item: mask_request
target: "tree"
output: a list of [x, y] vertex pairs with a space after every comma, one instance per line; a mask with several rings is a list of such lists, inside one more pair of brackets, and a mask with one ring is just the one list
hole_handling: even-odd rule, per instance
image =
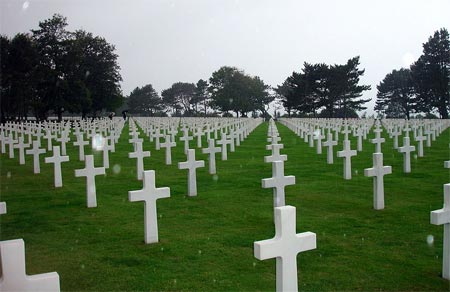
[[65, 60], [65, 66], [70, 90], [67, 94], [68, 108], [73, 112], [81, 112], [83, 117], [90, 111], [95, 116], [102, 110], [112, 111], [121, 105], [122, 101], [122, 96], [119, 82], [122, 80], [117, 62], [118, 55], [114, 52], [116, 48], [103, 38], [96, 36], [82, 30], [78, 30], [73, 34], [74, 38], [71, 40]]
[[212, 75], [209, 80], [210, 85], [209, 88], [211, 95], [212, 100], [211, 105], [216, 109], [218, 109], [223, 112], [227, 112], [232, 110], [232, 103], [235, 96], [235, 90], [233, 87], [233, 77], [238, 74], [242, 74], [237, 68], [233, 67], [223, 66], [218, 70], [212, 73]]
[[411, 67], [412, 78], [418, 101], [417, 104], [417, 109], [428, 113], [433, 110], [437, 110], [442, 118], [447, 119], [449, 116], [448, 112], [450, 104], [450, 43], [448, 30], [443, 28], [433, 34], [423, 46], [423, 53], [415, 63]]
[[277, 85], [277, 86], [274, 90], [276, 94], [276, 98], [280, 101], [282, 105], [285, 109], [289, 118], [291, 115], [291, 113], [294, 107], [292, 96], [293, 90], [289, 82], [289, 78], [287, 78], [281, 85]]
[[196, 104], [198, 103], [203, 104], [204, 115], [206, 118], [208, 104], [209, 102], [209, 98], [210, 96], [208, 90], [208, 82], [202, 79], [200, 79], [196, 84], [195, 96], [194, 100], [196, 101], [195, 106], [195, 110], [197, 113], [197, 109]]
[[180, 110], [184, 110], [183, 114], [187, 115], [191, 114], [192, 110], [191, 105], [192, 105], [192, 101], [195, 97], [196, 92], [196, 88], [195, 84], [191, 83], [175, 82], [171, 87], [167, 89], [162, 91], [161, 96], [162, 94], [164, 104], [168, 107], [173, 109], [176, 114]]
[[300, 73], [294, 72], [287, 78], [283, 87], [278, 86], [285, 91], [284, 94], [283, 104], [289, 111], [294, 110], [306, 115], [311, 114], [315, 116], [321, 108], [321, 116], [328, 117], [334, 117], [338, 116], [347, 117], [347, 113], [353, 116], [355, 111], [364, 109], [366, 108], [362, 105], [370, 100], [358, 99], [362, 96], [362, 92], [370, 89], [370, 86], [364, 85], [359, 85], [359, 77], [364, 74], [364, 70], [359, 70], [359, 56], [348, 60], [347, 64], [329, 66], [323, 63], [315, 64], [304, 63], [303, 69]]
[[225, 66], [212, 73], [210, 80], [209, 90], [211, 94], [211, 105], [215, 108], [225, 113], [230, 111], [234, 111], [238, 117], [240, 115], [245, 115], [249, 112], [256, 111], [260, 111], [264, 112], [268, 109], [264, 107], [274, 99], [274, 97], [268, 93], [269, 88], [259, 77], [255, 76], [253, 77], [246, 74], [242, 71], [234, 67], [229, 67]]
[[1, 68], [0, 77], [0, 123], [3, 123], [7, 120], [11, 113], [11, 107], [12, 103], [10, 90], [11, 88], [11, 66], [9, 65], [10, 61], [10, 50], [11, 40], [6, 36], [0, 34], [0, 70]]
[[35, 44], [39, 54], [39, 63], [37, 69], [37, 97], [35, 101], [35, 109], [37, 118], [46, 118], [47, 111], [51, 109], [58, 115], [60, 121], [66, 105], [64, 97], [67, 91], [66, 74], [64, 66], [64, 59], [68, 50], [67, 47], [71, 38], [71, 34], [65, 29], [67, 25], [67, 19], [60, 14], [54, 14], [52, 18], [39, 23], [39, 29], [32, 31]]
[[[387, 117], [403, 117], [410, 118], [410, 114], [415, 106], [414, 89], [410, 70], [403, 68], [399, 70], [393, 70], [391, 73], [387, 74], [377, 87], [377, 99], [375, 107], [375, 110], [385, 113]], [[395, 112], [397, 109], [399, 112]]]
[[358, 67], [360, 63], [358, 56], [348, 60], [345, 65], [336, 65], [330, 67], [332, 77], [330, 77], [336, 81], [332, 83], [336, 86], [334, 88], [330, 86], [330, 91], [336, 90], [335, 96], [338, 96], [338, 108], [343, 110], [345, 119], [347, 117], [347, 113], [351, 113], [351, 111], [358, 111], [366, 109], [366, 107], [362, 105], [371, 99], [358, 99], [362, 96], [362, 92], [371, 89], [371, 85], [359, 85], [360, 76], [364, 76], [365, 69], [359, 70]]
[[153, 88], [151, 83], [140, 88], [136, 87], [130, 94], [128, 98], [128, 108], [130, 113], [134, 113], [141, 114], [148, 116], [152, 116], [163, 108], [162, 105], [162, 100], [157, 93]]

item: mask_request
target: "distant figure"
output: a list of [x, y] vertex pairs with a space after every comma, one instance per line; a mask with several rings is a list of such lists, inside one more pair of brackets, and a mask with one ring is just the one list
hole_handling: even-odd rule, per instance
[[125, 110], [123, 112], [122, 110], [122, 115], [124, 120], [128, 119], [127, 118], [127, 112], [129, 111]]
[[115, 115], [115, 113], [114, 112], [110, 112], [108, 116], [110, 119], [111, 121], [112, 119]]

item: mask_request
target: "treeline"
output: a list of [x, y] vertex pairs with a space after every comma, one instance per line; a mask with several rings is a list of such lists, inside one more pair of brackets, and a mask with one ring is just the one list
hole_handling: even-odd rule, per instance
[[233, 67], [225, 66], [214, 72], [208, 81], [201, 79], [195, 84], [193, 83], [175, 82], [171, 87], [166, 89], [161, 92], [161, 96], [155, 91], [151, 84], [135, 88], [131, 93], [126, 100], [129, 113], [153, 116], [167, 115], [178, 116], [202, 116], [222, 114], [224, 116], [228, 116], [234, 113], [238, 116], [245, 116], [251, 112], [252, 116], [267, 115], [268, 104], [274, 99], [274, 95], [270, 91], [270, 87], [263, 82], [258, 76], [250, 76], [243, 71]]
[[11, 119], [22, 119], [31, 114], [39, 120], [44, 120], [50, 115], [56, 115], [60, 120], [64, 112], [80, 114], [84, 117], [88, 115], [95, 116], [103, 111], [111, 111], [123, 104], [123, 99], [119, 83], [122, 79], [120, 73], [114, 46], [110, 44], [103, 38], [82, 30], [72, 32], [67, 30], [67, 19], [56, 13], [52, 18], [39, 22], [39, 28], [28, 33], [19, 33], [10, 39], [6, 36], [0, 36], [1, 59], [0, 118], [1, 122]]
[[279, 86], [275, 90], [289, 116], [305, 116], [335, 118], [359, 117], [356, 112], [367, 108], [363, 105], [371, 99], [361, 99], [362, 93], [370, 89], [370, 85], [359, 85], [359, 78], [364, 75], [364, 70], [359, 69], [359, 56], [347, 60], [346, 64], [327, 65], [323, 63], [316, 64], [312, 64], [305, 62], [301, 72], [294, 72]]
[[446, 119], [449, 117], [450, 102], [450, 44], [448, 31], [444, 28], [434, 33], [423, 46], [423, 54], [408, 68], [402, 68], [398, 70], [394, 70], [388, 74], [384, 78], [377, 87], [377, 98], [375, 110], [388, 118], [405, 118], [409, 119], [412, 113], [423, 113], [427, 115], [438, 113], [440, 117]]

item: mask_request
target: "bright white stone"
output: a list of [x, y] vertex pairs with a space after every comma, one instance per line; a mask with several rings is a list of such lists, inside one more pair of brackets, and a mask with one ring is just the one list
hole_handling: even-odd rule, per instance
[[216, 174], [216, 163], [215, 154], [221, 152], [221, 148], [219, 147], [215, 147], [215, 142], [213, 139], [209, 139], [208, 142], [208, 147], [203, 149], [202, 148], [202, 153], [205, 154], [209, 154], [209, 174]]
[[59, 276], [56, 272], [34, 275], [30, 276], [26, 275], [25, 258], [25, 248], [23, 239], [16, 239], [14, 240], [0, 241], [0, 252], [2, 276], [0, 280], [0, 291], [41, 291], [45, 292], [56, 291], [60, 291]]
[[295, 176], [284, 176], [284, 161], [274, 161], [272, 164], [272, 177], [270, 178], [262, 179], [262, 188], [273, 188], [274, 207], [285, 206], [285, 186], [290, 185], [295, 185]]
[[438, 225], [444, 225], [443, 259], [442, 274], [444, 279], [450, 280], [450, 184], [444, 184], [444, 205], [443, 209], [436, 210], [431, 212], [430, 217], [431, 224]]
[[385, 204], [384, 203], [384, 175], [392, 173], [392, 166], [383, 166], [383, 153], [373, 153], [373, 168], [368, 168], [364, 170], [364, 175], [368, 177], [373, 177], [373, 203], [374, 209], [379, 210], [384, 209]]
[[143, 159], [145, 157], [150, 157], [151, 154], [150, 151], [142, 151], [142, 142], [136, 142], [135, 147], [135, 152], [129, 153], [128, 156], [130, 158], [136, 158], [137, 160], [137, 178], [138, 180], [142, 180], [144, 168]]
[[165, 140], [165, 142], [160, 144], [160, 147], [165, 148], [166, 148], [165, 155], [165, 159], [166, 165], [170, 165], [172, 164], [171, 153], [171, 149], [172, 147], [176, 147], [176, 143], [175, 142], [171, 142], [171, 135], [166, 135]]
[[271, 145], [266, 145], [266, 149], [272, 151], [272, 154], [269, 156], [265, 156], [264, 158], [264, 162], [267, 163], [273, 162], [276, 161], [286, 161], [287, 159], [287, 155], [281, 155], [279, 150], [284, 148], [284, 145], [282, 144], [269, 144]]
[[145, 206], [144, 215], [145, 242], [146, 244], [158, 242], [158, 234], [157, 217], [156, 200], [162, 198], [166, 198], [170, 197], [170, 188], [166, 187], [160, 188], [155, 187], [155, 170], [150, 170], [148, 171], [144, 171], [143, 189], [136, 191], [128, 191], [129, 201], [133, 202], [140, 201], [144, 201], [144, 208]]
[[62, 187], [63, 185], [62, 181], [61, 164], [63, 162], [68, 162], [69, 160], [69, 156], [61, 156], [60, 151], [60, 147], [58, 146], [53, 146], [53, 156], [51, 157], [46, 157], [45, 159], [45, 163], [53, 163], [54, 165], [54, 186], [57, 187]]
[[83, 133], [82, 135], [81, 133], [76, 136], [77, 137], [77, 141], [72, 144], [79, 147], [79, 159], [80, 161], [84, 161], [84, 146], [89, 144], [89, 141], [83, 139]]
[[411, 161], [410, 156], [411, 152], [415, 151], [415, 146], [410, 146], [410, 142], [409, 137], [403, 137], [403, 146], [398, 148], [399, 153], [403, 153], [403, 159], [404, 157], [403, 164], [403, 169], [404, 173], [410, 173], [411, 171]]
[[187, 161], [178, 163], [178, 168], [181, 169], [188, 169], [188, 196], [196, 196], [197, 194], [196, 170], [196, 168], [203, 167], [204, 167], [204, 160], [198, 161], [195, 160], [195, 150], [193, 149], [188, 149], [187, 157]]
[[105, 174], [105, 168], [101, 167], [95, 168], [94, 165], [94, 155], [85, 155], [85, 169], [79, 169], [75, 170], [75, 177], [86, 177], [86, 181], [87, 205], [88, 208], [97, 207], [95, 177], [96, 175]]
[[7, 209], [6, 204], [5, 202], [0, 202], [0, 215], [5, 214], [7, 213]]
[[39, 156], [40, 154], [44, 154], [47, 151], [44, 149], [40, 149], [39, 146], [39, 141], [35, 140], [37, 141], [33, 141], [33, 148], [31, 149], [26, 150], [26, 154], [31, 155], [33, 155], [33, 160], [34, 174], [36, 174], [40, 173], [40, 163]]
[[349, 180], [352, 178], [351, 169], [351, 157], [357, 155], [357, 151], [355, 150], [351, 150], [350, 147], [350, 141], [348, 140], [344, 140], [343, 142], [344, 146], [342, 151], [338, 151], [337, 153], [337, 157], [343, 157], [344, 159], [343, 168], [344, 166], [344, 179]]
[[304, 251], [311, 250], [316, 248], [316, 234], [311, 232], [296, 233], [296, 208], [292, 206], [275, 207], [275, 223], [276, 233], [273, 239], [254, 242], [254, 255], [257, 259], [262, 260], [276, 258], [276, 291], [298, 291], [297, 260], [297, 254]]
[[323, 141], [323, 146], [327, 147], [327, 163], [329, 164], [333, 164], [334, 161], [333, 156], [333, 146], [336, 146], [338, 142], [337, 141], [333, 141], [333, 136], [331, 132], [328, 132], [327, 137], [327, 139], [324, 143]]

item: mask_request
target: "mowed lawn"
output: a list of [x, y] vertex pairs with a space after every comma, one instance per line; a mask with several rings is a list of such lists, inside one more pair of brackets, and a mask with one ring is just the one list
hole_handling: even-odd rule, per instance
[[[53, 164], [43, 164], [45, 155], [41, 155], [41, 174], [33, 174], [32, 156], [28, 155], [26, 165], [19, 165], [17, 149], [13, 160], [3, 153], [0, 157], [0, 201], [6, 201], [8, 213], [0, 216], [2, 240], [23, 238], [25, 242], [27, 274], [34, 274], [55, 271], [59, 273], [62, 291], [109, 291], [113, 290], [166, 291], [275, 291], [275, 259], [260, 261], [253, 257], [253, 242], [271, 238], [274, 234], [272, 189], [261, 189], [261, 179], [271, 177], [272, 167], [262, 159], [271, 152], [265, 150], [268, 123], [261, 124], [224, 162], [217, 153], [217, 175], [208, 175], [207, 158], [196, 146], [196, 141], [191, 141], [191, 148], [196, 148], [197, 159], [205, 160], [206, 167], [197, 170], [198, 197], [187, 197], [187, 171], [177, 169], [177, 163], [186, 160], [183, 150], [183, 143], [177, 140], [177, 146], [172, 153], [173, 165], [165, 166], [165, 149], [156, 151], [154, 144], [145, 139], [144, 150], [151, 150], [151, 157], [144, 159], [145, 170], [155, 170], [157, 187], [171, 187], [171, 198], [157, 200], [159, 235], [160, 243], [144, 245], [144, 202], [128, 202], [128, 191], [142, 189], [142, 182], [136, 179], [136, 160], [127, 158], [133, 147], [128, 142], [128, 122], [114, 152], [110, 154], [110, 167], [106, 176], [96, 176], [98, 208], [87, 208], [85, 178], [76, 178], [73, 170], [84, 168], [84, 162], [78, 161], [78, 149], [73, 146], [74, 136], [68, 147], [70, 161], [62, 165], [64, 187], [53, 188]], [[384, 130], [386, 141], [383, 145], [384, 164], [393, 166], [393, 174], [385, 176], [385, 210], [373, 211], [372, 178], [364, 177], [364, 168], [372, 167], [372, 153], [376, 146], [365, 140], [362, 152], [352, 159], [353, 180], [343, 180], [342, 159], [336, 157], [333, 165], [326, 164], [326, 149], [319, 155], [284, 125], [277, 123], [284, 148], [281, 152], [288, 155], [284, 174], [296, 176], [296, 185], [286, 187], [286, 203], [297, 208], [297, 232], [311, 231], [317, 233], [317, 249], [298, 254], [298, 289], [306, 291], [380, 291], [450, 291], [450, 282], [441, 278], [443, 227], [430, 225], [430, 211], [443, 208], [443, 184], [450, 183], [449, 170], [443, 167], [444, 161], [449, 159], [450, 130], [446, 130], [429, 148], [424, 148], [425, 157], [412, 159], [412, 173], [404, 174], [402, 170], [402, 155], [392, 148], [393, 143]], [[96, 167], [102, 164], [101, 152], [95, 154]], [[356, 141], [352, 139], [352, 149], [356, 149]], [[342, 138], [336, 150], [342, 149]]]

